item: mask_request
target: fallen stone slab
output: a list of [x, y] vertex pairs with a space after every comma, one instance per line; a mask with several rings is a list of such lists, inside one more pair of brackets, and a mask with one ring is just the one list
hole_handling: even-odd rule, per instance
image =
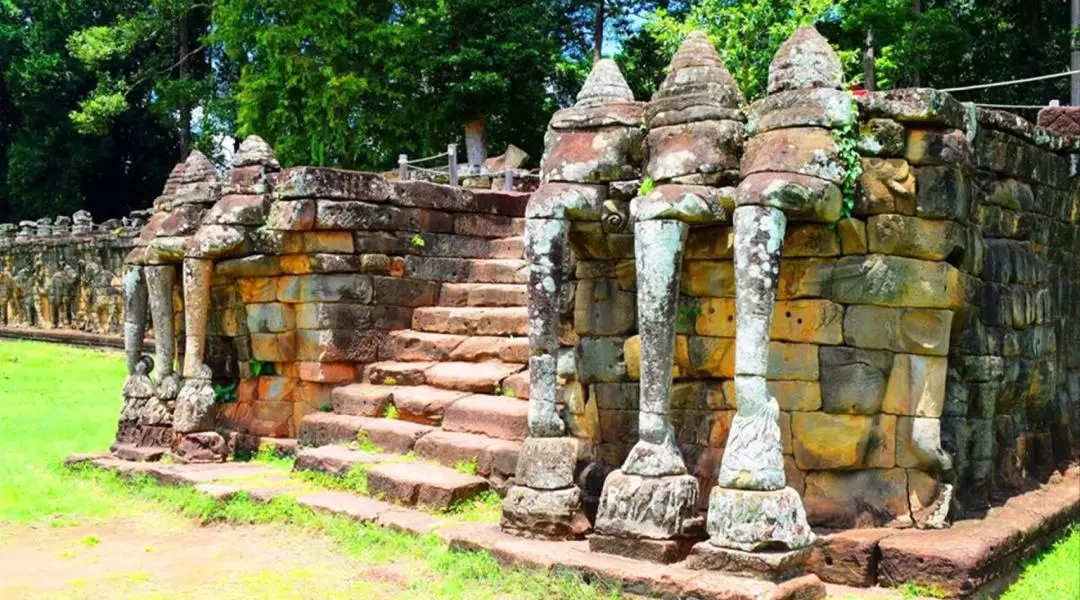
[[136, 446], [132, 444], [120, 443], [113, 445], [112, 450], [115, 456], [123, 460], [139, 462], [155, 462], [161, 460], [168, 452], [168, 448], [162, 447]]

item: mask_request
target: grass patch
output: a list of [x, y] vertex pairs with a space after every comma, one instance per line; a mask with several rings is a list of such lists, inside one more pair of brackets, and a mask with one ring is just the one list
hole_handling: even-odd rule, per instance
[[1046, 551], [1024, 563], [1021, 576], [1001, 598], [1005, 600], [1024, 600], [1035, 598], [1042, 600], [1075, 600], [1080, 592], [1080, 523], [1073, 523], [1067, 535]]
[[935, 586], [928, 586], [922, 585], [909, 581], [897, 589], [905, 600], [911, 600], [917, 598], [923, 598], [927, 597], [934, 598], [944, 598], [948, 597], [947, 592]]
[[362, 464], [356, 464], [343, 476], [337, 476], [332, 474], [316, 471], [300, 471], [294, 474], [304, 481], [318, 487], [333, 490], [354, 492], [365, 496], [369, 495], [368, 480], [368, 472], [372, 465]]
[[357, 432], [356, 439], [356, 449], [372, 454], [380, 454], [384, 451], [371, 440], [367, 431], [362, 429]]
[[395, 420], [400, 418], [400, 414], [397, 408], [392, 404], [387, 404], [384, 409], [383, 418]]
[[502, 513], [502, 500], [495, 492], [488, 490], [481, 493], [471, 499], [455, 503], [443, 513], [458, 521], [489, 523], [494, 524], [500, 521]]

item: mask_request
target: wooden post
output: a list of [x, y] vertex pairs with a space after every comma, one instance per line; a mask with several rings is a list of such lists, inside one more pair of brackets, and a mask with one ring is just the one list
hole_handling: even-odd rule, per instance
[[[1080, 70], [1080, 40], [1078, 40], [1078, 30], [1080, 30], [1080, 0], [1071, 0], [1070, 21], [1070, 70], [1075, 71]], [[1074, 73], [1070, 77], [1070, 104], [1073, 106], [1080, 106], [1080, 74]]]
[[504, 182], [504, 191], [513, 191], [514, 187], [513, 174], [513, 169], [509, 168], [505, 169]]
[[404, 181], [409, 179], [408, 166], [408, 158], [406, 154], [399, 154], [398, 161], [398, 175], [400, 180]]
[[458, 186], [458, 162], [456, 144], [452, 143], [447, 145], [448, 161], [449, 185], [452, 186]]
[[873, 39], [872, 30], [868, 30], [865, 42], [865, 50], [863, 59], [864, 81], [864, 89], [868, 92], [872, 92], [876, 91], [876, 78], [875, 61]]

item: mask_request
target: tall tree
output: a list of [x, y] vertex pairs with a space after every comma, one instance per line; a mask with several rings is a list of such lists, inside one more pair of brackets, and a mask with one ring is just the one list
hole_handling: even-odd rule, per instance
[[122, 0], [0, 0], [0, 147], [0, 219], [11, 220], [52, 216], [87, 207], [99, 217], [118, 216], [149, 202], [160, 189], [162, 179], [176, 158], [168, 149], [176, 141], [155, 117], [143, 111], [134, 111], [120, 118], [99, 136], [81, 136], [67, 115], [96, 85], [95, 79], [66, 49], [68, 37], [78, 30], [114, 21], [130, 5]]

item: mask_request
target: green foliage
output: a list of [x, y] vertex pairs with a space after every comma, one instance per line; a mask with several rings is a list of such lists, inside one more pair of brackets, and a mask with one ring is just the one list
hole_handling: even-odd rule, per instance
[[320, 404], [319, 409], [322, 412], [330, 412], [332, 411], [332, 407], [330, 403], [325, 401]]
[[645, 177], [642, 181], [640, 185], [637, 193], [638, 197], [642, 197], [647, 195], [652, 192], [655, 187], [655, 184], [651, 177]]
[[426, 245], [426, 241], [422, 235], [418, 234], [414, 234], [410, 240], [410, 245], [417, 248], [424, 248]]
[[263, 361], [255, 359], [251, 359], [248, 363], [250, 375], [253, 378], [265, 375], [274, 375], [275, 373], [274, 363], [269, 361]]
[[395, 405], [391, 404], [387, 404], [384, 408], [383, 414], [383, 418], [394, 420], [399, 419], [400, 415], [398, 410]]
[[384, 377], [382, 383], [384, 385], [392, 386], [397, 384], [397, 380], [395, 377], [389, 376], [391, 377]]
[[213, 384], [213, 388], [215, 395], [215, 402], [219, 404], [223, 404], [236, 402], [237, 398], [237, 394], [238, 382], [234, 381], [224, 385], [220, 384]]
[[473, 459], [462, 460], [455, 462], [454, 469], [459, 472], [468, 475], [476, 475], [478, 471], [478, 465], [476, 459], [472, 458]]
[[843, 200], [841, 211], [841, 218], [850, 218], [856, 202], [856, 193], [859, 179], [862, 173], [862, 164], [861, 157], [857, 149], [858, 135], [859, 137], [857, 108], [852, 111], [849, 119], [842, 127], [833, 130], [833, 137], [836, 143], [839, 159], [844, 169], [844, 178], [841, 185]]
[[87, 547], [93, 547], [98, 545], [101, 543], [101, 539], [95, 535], [88, 535], [81, 539], [80, 542], [83, 545]]
[[747, 99], [753, 99], [764, 95], [769, 65], [777, 49], [799, 26], [813, 24], [821, 20], [834, 19], [839, 7], [845, 3], [828, 0], [776, 0], [768, 3], [755, 0], [700, 0], [693, 5], [685, 16], [674, 16], [662, 8], [652, 15], [645, 27], [666, 51], [667, 56], [671, 56], [688, 33], [699, 28], [708, 35]]

